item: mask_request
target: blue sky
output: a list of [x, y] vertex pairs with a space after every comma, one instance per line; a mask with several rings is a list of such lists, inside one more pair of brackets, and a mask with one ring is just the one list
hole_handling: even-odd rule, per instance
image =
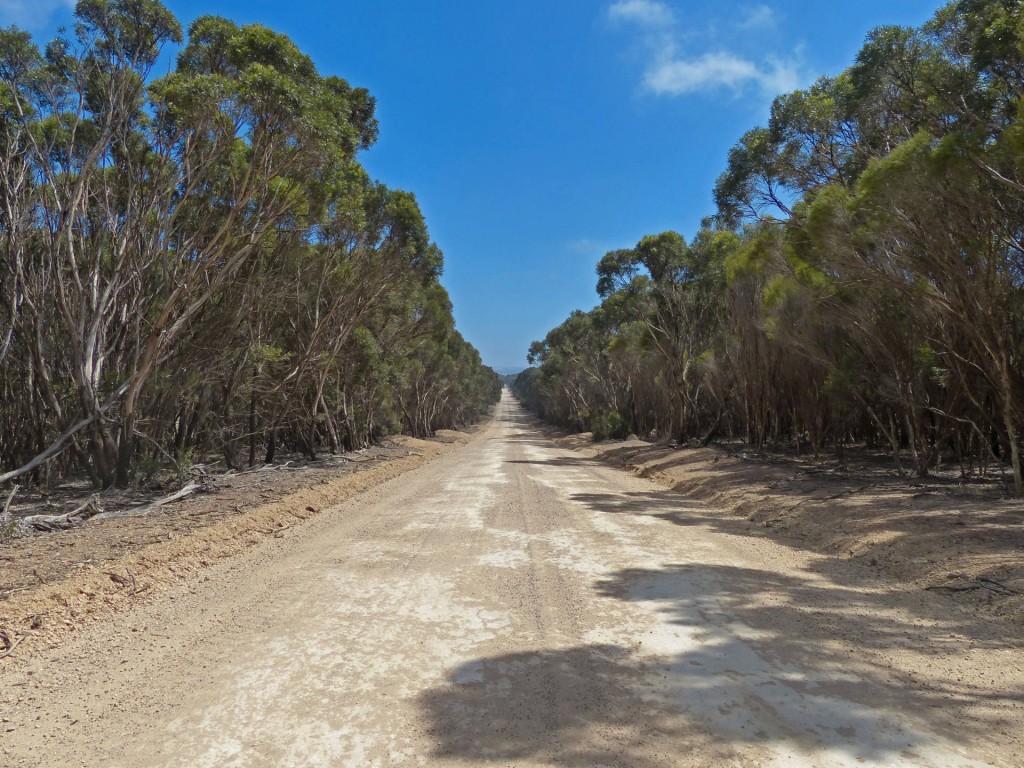
[[[196, 2], [171, 0], [165, 4], [186, 24], [202, 13], [217, 13], [242, 23], [259, 22], [290, 35], [324, 73], [337, 74], [375, 94], [381, 126], [380, 142], [361, 158], [370, 173], [389, 185], [414, 191], [447, 261], [443, 281], [452, 296], [459, 330], [497, 367], [525, 366], [526, 347], [577, 308], [588, 309], [596, 304], [594, 266], [606, 250], [634, 245], [643, 235], [673, 229], [689, 237], [713, 209], [711, 190], [730, 148], [745, 131], [765, 121], [772, 97], [848, 67], [869, 30], [881, 24], [921, 24], [942, 4], [936, 0], [781, 1], [724, 3], [699, 0], [370, 0], [327, 2], [264, 0]], [[71, 0], [0, 0], [0, 24], [18, 23], [44, 41], [73, 18]]]

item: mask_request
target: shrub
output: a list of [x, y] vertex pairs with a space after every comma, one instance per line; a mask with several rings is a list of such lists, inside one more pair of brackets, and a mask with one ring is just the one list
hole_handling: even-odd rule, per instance
[[594, 441], [599, 441], [609, 439], [621, 440], [626, 438], [630, 431], [629, 426], [617, 411], [612, 411], [595, 418], [592, 422], [591, 429]]

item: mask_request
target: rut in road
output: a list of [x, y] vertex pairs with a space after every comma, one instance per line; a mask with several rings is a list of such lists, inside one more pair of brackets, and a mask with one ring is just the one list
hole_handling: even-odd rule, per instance
[[636, 477], [579, 458], [542, 435], [507, 394], [481, 437], [438, 460], [326, 512], [286, 537], [219, 566], [168, 600], [139, 608], [103, 630], [6, 677], [22, 713], [35, 702], [47, 716], [20, 724], [1, 741], [9, 764], [115, 766], [536, 766], [944, 766], [1015, 765], [1020, 755], [1019, 672], [1011, 665], [982, 692], [975, 680], [1020, 651], [1000, 643], [984, 649], [966, 617], [942, 619], [936, 603], [907, 600], [847, 565], [780, 546], [760, 536], [725, 534], [707, 523], [706, 509]]

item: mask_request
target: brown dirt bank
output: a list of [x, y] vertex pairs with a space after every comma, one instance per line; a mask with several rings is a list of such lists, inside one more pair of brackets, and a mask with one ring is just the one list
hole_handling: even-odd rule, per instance
[[708, 515], [721, 530], [738, 535], [769, 535], [786, 544], [853, 560], [883, 577], [905, 584], [907, 590], [930, 590], [945, 594], [962, 607], [1024, 626], [1024, 501], [1003, 496], [991, 486], [960, 485], [947, 478], [897, 478], [864, 462], [851, 461], [845, 472], [806, 460], [778, 456], [750, 459], [718, 447], [673, 449], [637, 440], [591, 443], [587, 434], [561, 438], [561, 444], [594, 459], [632, 472], [706, 503]]
[[[384, 447], [299, 467], [269, 467], [252, 472], [212, 477], [212, 491], [192, 496], [144, 515], [91, 520], [69, 530], [17, 538], [0, 543], [0, 657], [11, 649], [21, 658], [58, 644], [67, 633], [85, 631], [91, 623], [137, 601], [150, 601], [176, 582], [194, 576], [217, 560], [235, 555], [269, 536], [287, 536], [289, 529], [320, 512], [436, 458], [473, 438], [470, 433], [443, 431], [433, 441], [394, 436]], [[69, 496], [55, 512], [65, 512], [83, 501]]]

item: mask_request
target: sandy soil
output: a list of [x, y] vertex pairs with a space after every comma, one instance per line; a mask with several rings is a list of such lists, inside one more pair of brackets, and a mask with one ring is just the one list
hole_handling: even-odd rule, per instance
[[[89, 624], [135, 602], [158, 598], [166, 587], [189, 577], [222, 558], [233, 556], [270, 536], [282, 537], [288, 529], [322, 510], [424, 463], [471, 439], [471, 434], [444, 430], [432, 441], [396, 435], [379, 447], [316, 462], [290, 461], [242, 473], [223, 473], [205, 478], [204, 491], [143, 515], [89, 520], [70, 530], [16, 537], [0, 544], [0, 655], [21, 642], [20, 654], [24, 656], [45, 647], [56, 647], [67, 633], [86, 630]], [[139, 493], [112, 492], [92, 497], [88, 488], [72, 485], [46, 495], [22, 493], [12, 511], [16, 518], [39, 513], [61, 514], [92, 498], [106, 511], [117, 513], [166, 495], [166, 491]]]
[[164, 587], [158, 599], [126, 601], [119, 612], [47, 648], [0, 661], [0, 751], [5, 765], [118, 766], [666, 766], [1016, 766], [1024, 763], [1021, 638], [1014, 623], [977, 616], [931, 590], [907, 590], [857, 563], [775, 541], [773, 530], [741, 520], [698, 501], [605, 465], [594, 457], [556, 445], [506, 399], [493, 423], [477, 438], [416, 469], [367, 490]]
[[909, 591], [928, 590], [943, 593], [964, 608], [1011, 621], [1024, 638], [1024, 501], [1007, 496], [996, 480], [963, 482], [952, 472], [932, 478], [897, 478], [888, 461], [871, 456], [851, 454], [840, 471], [833, 460], [815, 461], [808, 457], [774, 455], [753, 459], [744, 453], [715, 447], [676, 450], [636, 440], [590, 443], [588, 434], [559, 438], [557, 443], [583, 455], [655, 480], [661, 485], [705, 502], [714, 512], [718, 529], [741, 535], [759, 529], [770, 529], [772, 537], [794, 546], [853, 560], [877, 575], [891, 579]]

